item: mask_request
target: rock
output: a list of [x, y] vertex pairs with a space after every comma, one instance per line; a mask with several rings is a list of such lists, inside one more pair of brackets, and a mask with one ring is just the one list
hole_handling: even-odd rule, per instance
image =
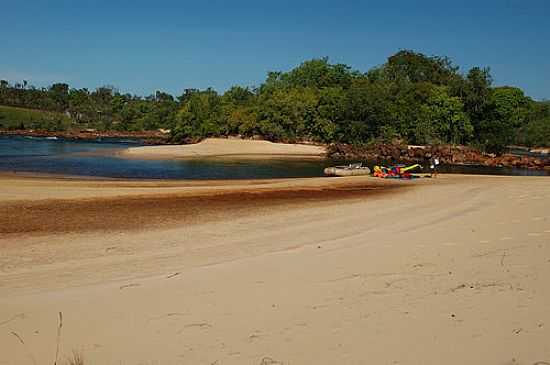
[[487, 166], [500, 166], [526, 168], [534, 168], [541, 169], [550, 164], [550, 159], [538, 158], [523, 156], [509, 155], [497, 156], [493, 154], [486, 154], [470, 147], [442, 145], [436, 146], [409, 146], [398, 144], [392, 144], [380, 143], [367, 146], [355, 146], [344, 144], [331, 144], [327, 149], [327, 155], [332, 158], [353, 159], [361, 159], [380, 162], [385, 161], [389, 161], [405, 163], [423, 163], [434, 156], [438, 156], [443, 164], [477, 164]]

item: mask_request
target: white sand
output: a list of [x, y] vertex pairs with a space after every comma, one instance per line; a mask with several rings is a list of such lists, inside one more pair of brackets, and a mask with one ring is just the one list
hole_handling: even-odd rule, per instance
[[264, 158], [269, 157], [302, 158], [306, 157], [313, 158], [319, 158], [326, 152], [324, 147], [315, 145], [274, 143], [267, 141], [232, 139], [208, 138], [196, 144], [182, 145], [173, 145], [132, 147], [120, 153], [122, 156], [133, 158], [152, 158], [150, 159], [212, 157], [233, 157]]
[[[260, 364], [265, 356], [285, 364], [528, 364], [550, 360], [550, 284], [550, 186], [548, 178], [526, 177], [442, 177], [404, 192], [366, 199], [269, 211], [207, 224], [132, 232], [71, 234], [51, 236], [0, 238], [0, 364], [32, 364], [31, 355], [40, 363], [54, 363], [58, 311], [63, 313], [61, 352], [63, 359], [74, 350], [82, 352], [87, 364]], [[9, 196], [10, 185], [3, 185], [3, 196]], [[26, 342], [24, 347], [12, 333], [16, 333]], [[50, 199], [57, 194], [50, 189]]]

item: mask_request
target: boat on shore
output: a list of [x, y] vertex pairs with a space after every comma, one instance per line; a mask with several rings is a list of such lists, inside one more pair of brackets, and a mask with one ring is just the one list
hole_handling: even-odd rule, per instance
[[371, 171], [368, 167], [362, 165], [362, 163], [356, 163], [352, 164], [340, 166], [328, 167], [324, 169], [324, 174], [328, 176], [359, 176], [370, 175]]

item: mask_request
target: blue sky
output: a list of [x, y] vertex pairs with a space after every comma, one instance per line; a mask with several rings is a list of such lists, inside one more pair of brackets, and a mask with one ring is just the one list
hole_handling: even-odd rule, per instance
[[0, 0], [0, 77], [14, 82], [26, 79], [32, 84], [44, 86], [57, 81], [68, 82], [71, 86], [93, 88], [103, 85], [114, 85], [122, 91], [146, 95], [159, 89], [178, 95], [186, 88], [213, 88], [222, 91], [235, 84], [249, 86], [260, 85], [269, 70], [287, 70], [308, 59], [326, 56], [333, 62], [345, 63], [362, 72], [385, 62], [386, 58], [401, 49], [412, 49], [427, 54], [448, 56], [465, 71], [472, 66], [490, 66], [496, 84], [519, 86], [535, 99], [550, 99], [550, 0], [481, 0], [445, 1], [425, 0], [411, 1], [280, 0], [267, 2], [258, 0], [129, 1], [105, 0]]

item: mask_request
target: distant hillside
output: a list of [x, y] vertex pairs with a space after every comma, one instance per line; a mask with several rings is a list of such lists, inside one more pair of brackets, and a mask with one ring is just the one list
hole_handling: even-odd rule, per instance
[[50, 131], [61, 131], [69, 129], [73, 123], [71, 119], [62, 113], [56, 112], [14, 107], [6, 106], [0, 106], [0, 129], [14, 130], [15, 129], [38, 129]]

